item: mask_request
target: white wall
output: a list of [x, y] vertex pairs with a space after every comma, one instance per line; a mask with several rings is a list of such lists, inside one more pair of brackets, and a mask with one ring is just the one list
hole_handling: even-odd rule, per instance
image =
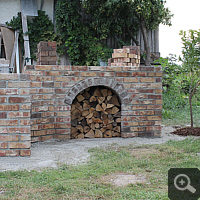
[[0, 22], [1, 24], [5, 24], [5, 22], [9, 21], [14, 17], [12, 16], [17, 16], [17, 13], [21, 11], [21, 4], [20, 0], [0, 0]]
[[[17, 16], [17, 13], [20, 12], [21, 12], [21, 1], [19, 0], [0, 0], [0, 24], [5, 24], [5, 22], [9, 21], [14, 17], [12, 16]], [[43, 10], [47, 12], [45, 13], [48, 14], [49, 18], [53, 21], [54, 0], [44, 0]], [[40, 9], [41, 1], [42, 0], [37, 0], [38, 2], [38, 9]]]

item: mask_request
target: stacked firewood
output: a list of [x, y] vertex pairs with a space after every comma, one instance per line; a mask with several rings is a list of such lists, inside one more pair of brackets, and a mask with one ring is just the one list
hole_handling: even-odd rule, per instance
[[80, 93], [75, 99], [72, 104], [71, 115], [71, 138], [98, 138], [119, 137], [121, 132], [121, 108], [119, 100], [115, 93], [109, 89], [101, 86], [97, 87], [92, 87], [88, 88]]
[[124, 46], [123, 49], [114, 49], [113, 51], [112, 58], [110, 59], [108, 59], [108, 66], [139, 66], [140, 62], [140, 48], [137, 46]]

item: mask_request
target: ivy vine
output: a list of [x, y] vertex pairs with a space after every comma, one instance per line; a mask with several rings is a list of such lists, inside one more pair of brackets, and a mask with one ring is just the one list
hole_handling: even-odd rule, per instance
[[67, 53], [69, 54], [71, 65], [99, 65], [99, 59], [102, 59], [103, 61], [107, 61], [107, 59], [111, 57], [112, 50], [104, 44], [102, 44], [100, 38], [96, 35], [94, 31], [91, 30], [90, 24], [89, 15], [85, 15], [86, 13], [82, 4], [81, 0], [58, 0], [56, 6], [56, 14], [55, 12], [57, 29], [59, 31], [60, 35], [62, 41], [64, 41], [64, 46], [67, 47]]
[[[45, 14], [45, 11], [38, 10], [38, 16], [33, 18], [32, 19], [32, 20], [27, 19], [28, 28], [28, 32], [27, 33], [29, 36], [30, 49], [31, 53], [31, 57], [32, 59], [36, 59], [37, 48], [37, 44], [41, 41], [55, 41], [59, 44], [61, 42], [54, 30], [54, 26], [52, 22], [49, 18], [48, 15]], [[23, 37], [22, 22], [21, 17], [21, 13], [20, 11], [17, 15], [17, 17], [13, 17], [13, 18], [10, 22], [6, 22], [6, 25], [11, 26], [13, 29], [18, 30], [19, 30], [19, 39], [22, 51], [23, 51], [24, 47]]]

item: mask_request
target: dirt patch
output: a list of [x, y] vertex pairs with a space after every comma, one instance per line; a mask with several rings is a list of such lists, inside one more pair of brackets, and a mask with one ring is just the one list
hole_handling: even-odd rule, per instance
[[116, 186], [126, 186], [130, 184], [145, 183], [147, 181], [146, 176], [145, 176], [141, 174], [136, 175], [126, 174], [114, 174], [110, 175], [107, 175], [102, 177], [102, 182], [106, 183], [110, 183]]
[[175, 131], [171, 133], [174, 134], [182, 136], [200, 136], [200, 128], [198, 127], [196, 128], [187, 127], [179, 129], [178, 129]]

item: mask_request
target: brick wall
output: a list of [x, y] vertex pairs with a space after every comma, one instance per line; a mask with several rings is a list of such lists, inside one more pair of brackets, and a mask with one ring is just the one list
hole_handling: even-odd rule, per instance
[[121, 128], [123, 137], [144, 136], [159, 136], [161, 131], [162, 97], [162, 71], [161, 67], [149, 66], [126, 66], [122, 67], [100, 66], [49, 66], [27, 66], [26, 71], [30, 76], [31, 82], [30, 87], [31, 87], [30, 91], [32, 99], [32, 112], [31, 119], [32, 123], [31, 130], [32, 142], [48, 140], [52, 138], [65, 139], [69, 139], [70, 135], [71, 117], [70, 119], [71, 104], [76, 95], [84, 89], [91, 86], [103, 85], [112, 89], [119, 95], [122, 103], [122, 119]]
[[[36, 142], [48, 140], [53, 138], [62, 139], [70, 139], [71, 121], [71, 104], [75, 97], [83, 90], [92, 86], [104, 86], [110, 88], [118, 94], [121, 104], [121, 137], [145, 137], [160, 136], [161, 131], [162, 109], [162, 68], [159, 66], [140, 66], [139, 63], [140, 56], [138, 51], [131, 54], [135, 54], [134, 60], [131, 60], [133, 56], [128, 54], [132, 52], [119, 55], [121, 51], [127, 51], [128, 46], [124, 48], [127, 50], [114, 50], [113, 59], [110, 60], [110, 66], [68, 66], [46, 65], [26, 66], [24, 70], [24, 74], [0, 74], [0, 156], [26, 156], [30, 155], [30, 142]], [[114, 63], [120, 62], [119, 65]]]
[[30, 87], [30, 79], [29, 75], [25, 74], [0, 74], [0, 156], [30, 156], [31, 152], [30, 149], [31, 145], [30, 126], [30, 113], [31, 103], [29, 87]]

